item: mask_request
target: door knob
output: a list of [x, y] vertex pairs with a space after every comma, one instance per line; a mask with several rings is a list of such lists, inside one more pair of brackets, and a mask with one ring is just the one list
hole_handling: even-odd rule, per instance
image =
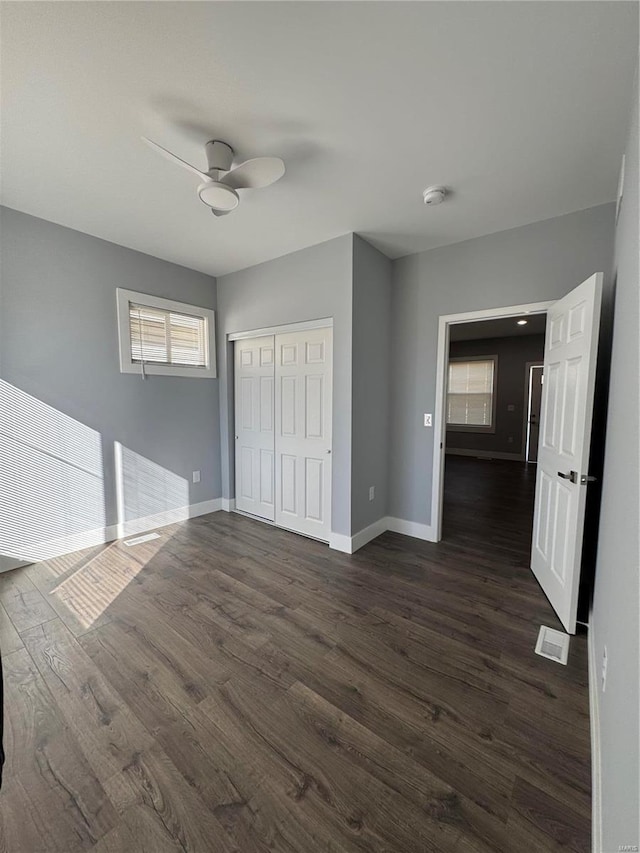
[[563, 479], [568, 480], [573, 483], [578, 483], [578, 473], [572, 470], [568, 473], [564, 473], [559, 471], [557, 473], [559, 477]]
[[332, 450], [331, 452], [331, 449], [327, 449], [326, 453], [329, 454], [331, 454]]

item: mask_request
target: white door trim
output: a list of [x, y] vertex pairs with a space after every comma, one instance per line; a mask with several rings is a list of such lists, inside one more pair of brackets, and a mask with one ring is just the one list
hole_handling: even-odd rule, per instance
[[522, 457], [525, 462], [528, 462], [528, 452], [529, 422], [530, 416], [529, 411], [531, 400], [530, 373], [531, 367], [538, 367], [543, 368], [543, 364], [540, 360], [536, 361], [526, 362], [525, 367], [524, 394], [523, 419], [522, 450]]
[[447, 359], [449, 347], [449, 327], [456, 324], [530, 314], [546, 313], [556, 300], [542, 302], [531, 303], [445, 315], [440, 315], [439, 322], [437, 354], [433, 452], [431, 510], [431, 527], [434, 537], [433, 541], [437, 542], [441, 540], [442, 524], [442, 509], [445, 449], [444, 442], [446, 431], [444, 420], [446, 408], [445, 401]]
[[231, 342], [248, 338], [276, 335], [284, 333], [304, 331], [321, 328], [333, 327], [333, 318], [323, 318], [319, 319], [268, 327], [252, 330], [245, 330], [227, 334], [227, 340]]

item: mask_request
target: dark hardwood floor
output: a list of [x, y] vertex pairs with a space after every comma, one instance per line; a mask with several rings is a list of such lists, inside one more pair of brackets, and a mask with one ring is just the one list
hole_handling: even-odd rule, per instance
[[352, 557], [238, 515], [219, 513], [160, 529], [161, 538], [130, 548], [119, 541], [0, 576], [0, 638], [5, 679], [7, 765], [0, 800], [1, 850], [16, 853], [235, 851], [422, 853], [507, 853], [587, 852], [590, 847], [590, 778], [586, 638], [573, 638], [567, 668], [533, 655], [539, 624], [558, 624], [527, 566], [532, 478], [517, 465], [457, 459], [448, 461], [444, 541], [437, 546], [387, 532]]

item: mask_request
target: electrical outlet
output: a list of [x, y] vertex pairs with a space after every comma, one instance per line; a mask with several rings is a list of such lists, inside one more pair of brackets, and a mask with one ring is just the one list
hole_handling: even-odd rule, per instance
[[608, 663], [608, 657], [607, 648], [608, 647], [604, 646], [602, 664], [602, 692], [604, 693], [606, 690], [606, 686]]
[[198, 469], [198, 471], [193, 471], [192, 476], [192, 482], [195, 483], [199, 483], [201, 479], [201, 473]]
[[375, 486], [371, 486], [369, 489], [369, 501], [373, 501], [375, 497]]
[[430, 413], [425, 413], [424, 416], [424, 426], [427, 427], [431, 427], [432, 425], [432, 414]]

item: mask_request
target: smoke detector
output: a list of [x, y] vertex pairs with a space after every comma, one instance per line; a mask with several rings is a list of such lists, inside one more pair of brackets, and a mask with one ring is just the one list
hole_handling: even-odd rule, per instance
[[441, 203], [445, 198], [447, 192], [445, 186], [433, 186], [426, 188], [423, 192], [424, 205], [434, 206]]

